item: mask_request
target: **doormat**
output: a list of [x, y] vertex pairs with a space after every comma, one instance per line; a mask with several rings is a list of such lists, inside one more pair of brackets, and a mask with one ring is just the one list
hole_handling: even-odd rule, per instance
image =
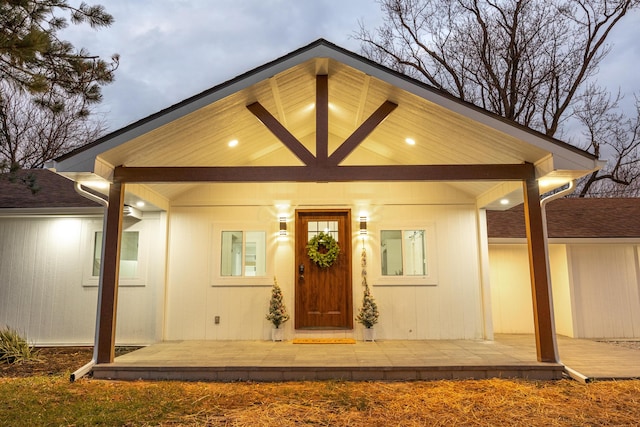
[[293, 344], [355, 344], [357, 340], [349, 338], [297, 338], [293, 340]]

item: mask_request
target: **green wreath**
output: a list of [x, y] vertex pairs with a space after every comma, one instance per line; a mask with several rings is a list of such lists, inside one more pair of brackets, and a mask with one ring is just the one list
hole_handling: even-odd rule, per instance
[[[320, 232], [309, 241], [306, 247], [309, 258], [320, 267], [325, 268], [330, 267], [336, 260], [340, 252], [340, 249], [335, 239], [329, 234], [325, 234], [324, 232]], [[323, 247], [326, 251], [321, 252], [319, 248]]]

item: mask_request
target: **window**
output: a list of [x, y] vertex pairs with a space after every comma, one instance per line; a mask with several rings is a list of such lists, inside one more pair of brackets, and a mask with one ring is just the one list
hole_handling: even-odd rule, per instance
[[382, 276], [428, 276], [428, 271], [427, 267], [426, 234], [425, 230], [381, 230], [381, 260]]
[[220, 274], [224, 277], [262, 277], [266, 276], [266, 233], [263, 231], [222, 231], [221, 256], [221, 267]]
[[[121, 248], [119, 274], [121, 279], [129, 279], [138, 277], [139, 231], [123, 231], [121, 238]], [[100, 231], [95, 232], [93, 256], [93, 261], [92, 276], [97, 277], [100, 275], [103, 233]]]
[[338, 239], [338, 221], [309, 221], [308, 224], [307, 237], [307, 241], [311, 240], [314, 237], [320, 232], [327, 234], [334, 238], [337, 243]]

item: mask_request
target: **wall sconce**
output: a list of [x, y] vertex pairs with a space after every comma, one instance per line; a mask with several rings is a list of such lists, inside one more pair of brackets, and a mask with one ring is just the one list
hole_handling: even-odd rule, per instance
[[362, 217], [358, 218], [360, 219], [360, 235], [367, 235], [367, 217], [362, 216]]
[[279, 235], [282, 236], [286, 236], [287, 234], [287, 228], [286, 221], [286, 217], [282, 216], [280, 217], [279, 218]]

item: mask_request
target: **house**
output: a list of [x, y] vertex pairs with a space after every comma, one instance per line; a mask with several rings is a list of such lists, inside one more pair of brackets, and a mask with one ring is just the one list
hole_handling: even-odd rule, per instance
[[[48, 166], [57, 173], [108, 198], [103, 232], [96, 226], [85, 232], [85, 247], [68, 258], [82, 260], [88, 282], [83, 291], [98, 300], [96, 339], [98, 364], [112, 361], [115, 342], [140, 333], [139, 341], [176, 340], [266, 340], [270, 335], [270, 324], [265, 320], [272, 282], [276, 276], [294, 319], [285, 324], [285, 337], [360, 337], [363, 331], [353, 320], [362, 297], [361, 252], [366, 251], [368, 280], [381, 312], [376, 334], [383, 339], [491, 339], [494, 332], [485, 212], [524, 203], [527, 254], [531, 272], [528, 281], [533, 297], [521, 311], [531, 313], [539, 360], [556, 362], [557, 357], [540, 196], [600, 168], [601, 162], [588, 153], [498, 117], [320, 39], [285, 56], [130, 125], [55, 160]], [[340, 254], [323, 267], [310, 259], [308, 245], [322, 231], [335, 239]], [[329, 240], [313, 247], [322, 258]]]
[[[23, 185], [0, 179], [0, 325], [7, 325], [26, 335], [29, 341], [39, 345], [86, 345], [93, 343], [98, 293], [100, 247], [99, 242], [103, 228], [104, 200], [82, 190], [76, 191], [73, 181], [47, 170], [28, 170], [35, 178], [40, 190], [35, 195]], [[123, 274], [120, 291], [121, 301], [118, 312], [118, 341], [125, 344], [147, 344], [161, 339], [161, 301], [163, 296], [162, 267], [149, 265], [151, 259], [161, 261], [164, 255], [163, 240], [165, 223], [160, 212], [146, 212], [143, 220], [133, 216], [130, 210], [124, 221], [125, 235], [139, 235], [138, 261], [140, 265], [135, 278]]]
[[[640, 338], [640, 208], [640, 198], [621, 199], [611, 198], [597, 199], [567, 198], [549, 202], [546, 212], [549, 241], [549, 259], [552, 282], [556, 332], [564, 336], [580, 338], [603, 338], [636, 339]], [[505, 211], [487, 211], [491, 284], [492, 319], [495, 332], [510, 333], [532, 333], [534, 329], [532, 318], [520, 309], [531, 304], [523, 209], [519, 206]]]

